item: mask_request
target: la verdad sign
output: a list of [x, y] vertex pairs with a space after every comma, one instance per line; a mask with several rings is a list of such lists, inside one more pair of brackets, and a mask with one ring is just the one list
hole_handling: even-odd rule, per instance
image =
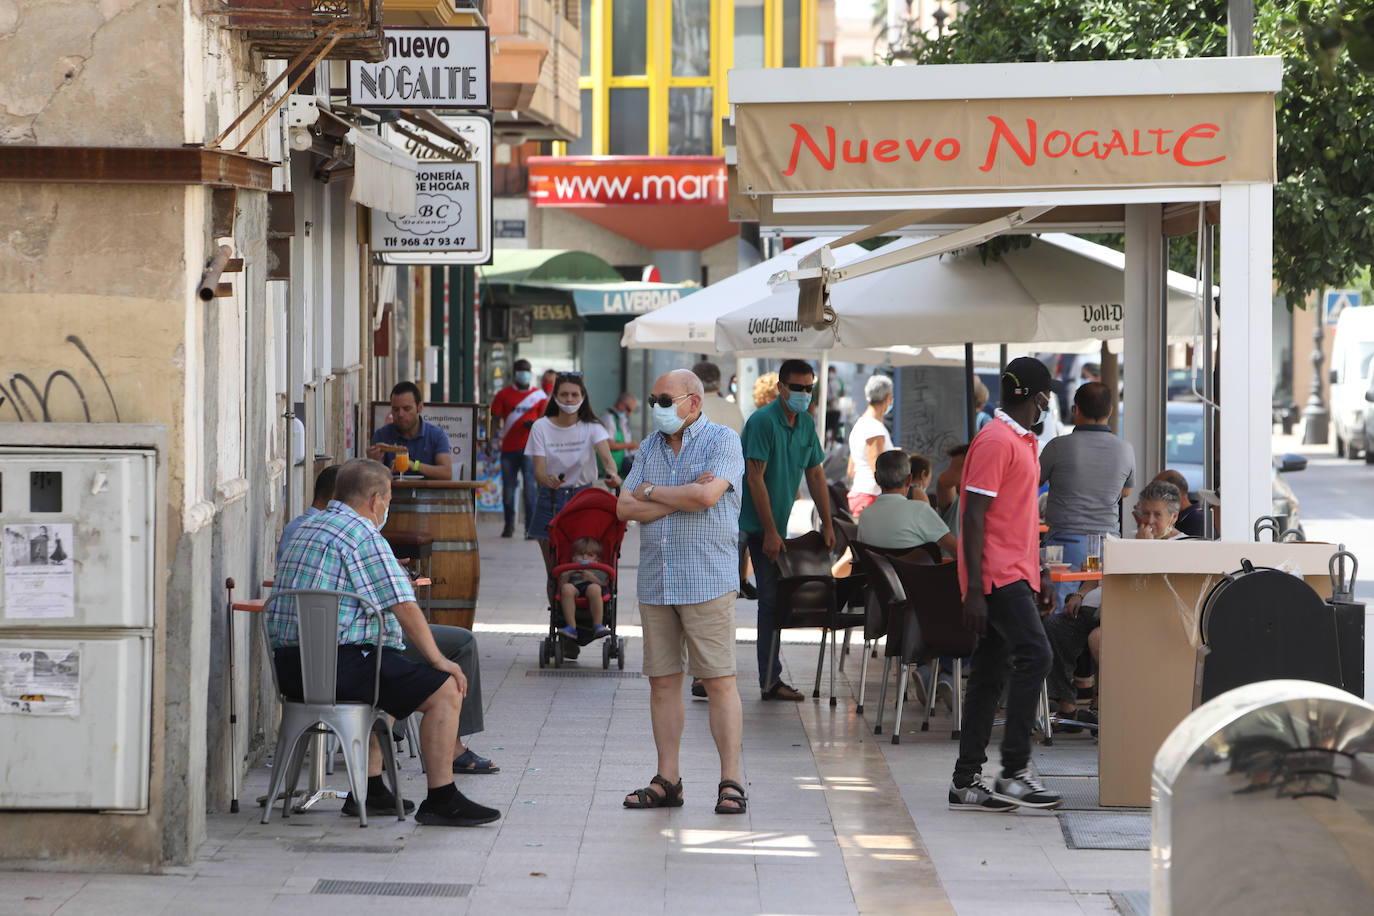
[[490, 47], [487, 29], [478, 27], [450, 28], [386, 28], [387, 59], [379, 63], [351, 60], [348, 69], [348, 104], [369, 108], [420, 108], [465, 109], [490, 107]]
[[746, 193], [842, 191], [867, 192], [903, 190], [1215, 184], [1220, 181], [1274, 181], [1274, 98], [1259, 93], [1152, 97], [1096, 97], [1065, 99], [959, 100], [736, 104], [739, 187]]

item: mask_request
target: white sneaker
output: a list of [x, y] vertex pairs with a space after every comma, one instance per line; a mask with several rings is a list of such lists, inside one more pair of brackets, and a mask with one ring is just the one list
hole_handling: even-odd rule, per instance
[[1014, 800], [1002, 796], [988, 783], [985, 777], [978, 775], [967, 787], [958, 787], [951, 781], [948, 796], [948, 806], [950, 810], [975, 810], [993, 812], [1007, 812], [1015, 809], [1018, 805]]
[[1064, 801], [1061, 796], [1049, 790], [1035, 777], [1026, 768], [1009, 778], [998, 778], [995, 782], [995, 791], [999, 796], [1012, 800], [1018, 805], [1031, 808], [1050, 809], [1059, 807]]

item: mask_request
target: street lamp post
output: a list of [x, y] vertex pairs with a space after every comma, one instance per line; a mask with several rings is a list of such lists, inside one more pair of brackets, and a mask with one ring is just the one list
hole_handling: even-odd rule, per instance
[[937, 4], [937, 8], [932, 14], [937, 30], [937, 36], [942, 37], [945, 23], [949, 17], [949, 13], [943, 9], [943, 0], [939, 0]]
[[1329, 428], [1329, 412], [1322, 401], [1322, 375], [1324, 359], [1322, 348], [1324, 333], [1324, 320], [1322, 304], [1318, 302], [1314, 307], [1313, 348], [1311, 360], [1313, 366], [1309, 397], [1303, 412], [1304, 427], [1303, 444], [1324, 444], [1328, 442]]

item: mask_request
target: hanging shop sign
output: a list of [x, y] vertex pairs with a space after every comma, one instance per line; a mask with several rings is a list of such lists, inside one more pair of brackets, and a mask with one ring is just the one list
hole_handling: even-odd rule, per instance
[[[384, 133], [387, 140], [416, 158], [416, 212], [409, 216], [372, 210], [371, 245], [386, 263], [427, 264], [489, 264], [492, 244], [491, 165], [491, 122], [482, 116], [442, 116], [444, 124], [464, 139], [468, 149], [462, 149], [438, 136], [415, 127], [405, 127], [406, 134], [388, 127]], [[414, 139], [422, 134], [423, 144]]]
[[351, 59], [348, 69], [348, 104], [369, 108], [490, 109], [490, 43], [487, 29], [480, 27], [458, 28], [388, 28], [386, 34], [387, 58], [379, 63]]
[[531, 157], [528, 161], [530, 198], [537, 207], [578, 207], [682, 205], [687, 204], [723, 206], [727, 203], [727, 179], [724, 158], [714, 157]]
[[736, 104], [739, 190], [747, 194], [948, 190], [994, 188], [1092, 187], [1215, 184], [1222, 181], [1274, 181], [1274, 97], [1261, 92], [1206, 95], [1065, 98]]

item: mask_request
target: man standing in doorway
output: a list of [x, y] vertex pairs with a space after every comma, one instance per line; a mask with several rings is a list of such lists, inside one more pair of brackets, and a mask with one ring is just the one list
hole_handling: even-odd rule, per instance
[[514, 363], [513, 383], [501, 389], [492, 401], [490, 413], [493, 419], [503, 421], [499, 436], [504, 527], [500, 537], [511, 538], [515, 530], [517, 493], [521, 495], [526, 520], [533, 516], [535, 491], [532, 460], [525, 453], [530, 427], [542, 414], [547, 402], [545, 390], [533, 386], [531, 365], [528, 360], [520, 359]]
[[815, 374], [807, 362], [790, 358], [779, 367], [776, 400], [755, 411], [746, 422], [742, 439], [749, 495], [743, 502], [739, 527], [745, 534], [757, 581], [758, 603], [758, 628], [757, 651], [760, 690], [764, 699], [802, 700], [801, 692], [781, 681], [781, 651], [773, 651], [779, 637], [774, 625], [778, 555], [783, 551], [788, 521], [803, 473], [821, 521], [821, 533], [827, 546], [833, 547], [834, 537], [827, 485], [821, 466], [824, 457], [809, 410], [815, 385]]
[[395, 473], [418, 473], [429, 479], [449, 480], [452, 476], [452, 454], [449, 440], [443, 429], [424, 420], [422, 416], [423, 401], [418, 386], [409, 381], [402, 381], [392, 389], [390, 401], [392, 421], [376, 431], [366, 452], [368, 458], [388, 464]]
[[721, 774], [715, 806], [717, 814], [742, 814], [747, 804], [739, 769], [743, 714], [737, 689], [735, 655], [736, 541], [744, 467], [738, 435], [708, 420], [701, 411], [705, 392], [694, 374], [679, 368], [657, 379], [649, 397], [656, 431], [646, 438], [616, 505], [619, 518], [641, 523], [638, 593], [644, 640], [644, 674], [650, 679], [652, 724], [659, 768], [648, 786], [628, 794], [623, 803], [628, 808], [679, 807], [682, 803], [679, 754], [684, 717], [682, 686], [684, 653], [690, 673], [700, 678], [710, 699], [710, 729], [720, 757]]
[[[1039, 360], [1024, 356], [1009, 363], [1001, 376], [1001, 404], [992, 421], [971, 441], [963, 467], [963, 502], [958, 562], [965, 626], [980, 636], [967, 688], [959, 755], [947, 796], [951, 810], [1009, 811], [1017, 807], [1055, 808], [1063, 799], [1043, 786], [1027, 769], [1030, 755], [1030, 732], [1043, 681], [1051, 668], [1052, 654], [1037, 608], [1036, 590], [1043, 608], [1051, 597], [1038, 562], [1038, 487], [1040, 476], [1036, 437], [1030, 428], [1048, 413], [1053, 400], [1050, 372]], [[990, 784], [981, 772], [1010, 662], [1011, 678], [1006, 703], [1001, 776]]]
[[638, 443], [633, 440], [630, 424], [630, 418], [637, 405], [634, 396], [628, 392], [623, 392], [612, 407], [599, 419], [609, 434], [608, 446], [616, 463], [619, 475], [624, 479], [632, 466]]

